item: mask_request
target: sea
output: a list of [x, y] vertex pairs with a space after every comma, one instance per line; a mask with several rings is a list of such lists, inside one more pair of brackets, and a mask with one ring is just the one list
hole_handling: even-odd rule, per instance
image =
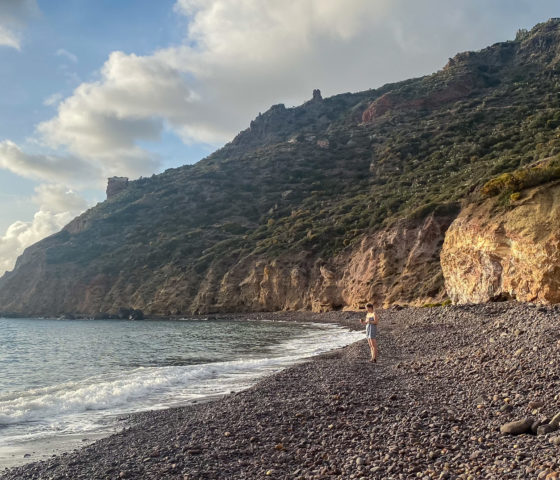
[[305, 323], [259, 320], [194, 319], [166, 320], [113, 320], [21, 319], [0, 318], [0, 467], [36, 460], [112, 433], [121, 426], [124, 418], [131, 413], [183, 405], [246, 389], [263, 377], [317, 354], [341, 347], [363, 338], [363, 334], [332, 324]]

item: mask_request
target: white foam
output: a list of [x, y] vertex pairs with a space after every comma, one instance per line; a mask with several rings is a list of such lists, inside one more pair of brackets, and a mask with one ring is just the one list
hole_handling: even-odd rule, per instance
[[313, 331], [270, 348], [266, 358], [246, 358], [230, 361], [184, 366], [144, 367], [117, 374], [92, 377], [76, 382], [71, 382], [23, 392], [14, 392], [0, 395], [0, 427], [19, 426], [10, 437], [11, 442], [20, 434], [35, 436], [54, 431], [72, 433], [96, 430], [100, 426], [102, 418], [111, 415], [161, 408], [184, 403], [193, 399], [247, 388], [263, 375], [279, 370], [304, 358], [346, 345], [362, 338], [364, 334], [357, 332], [349, 332], [339, 326], [319, 325]]

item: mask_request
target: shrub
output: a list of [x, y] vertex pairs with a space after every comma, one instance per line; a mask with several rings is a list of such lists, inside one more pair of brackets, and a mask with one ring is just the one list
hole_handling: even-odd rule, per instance
[[510, 202], [515, 202], [519, 199], [521, 195], [520, 192], [515, 192], [510, 195]]
[[483, 186], [481, 191], [483, 196], [488, 197], [510, 193], [512, 196], [522, 190], [560, 179], [560, 162], [556, 159], [544, 164], [527, 168], [519, 169], [509, 173], [502, 174], [490, 180]]

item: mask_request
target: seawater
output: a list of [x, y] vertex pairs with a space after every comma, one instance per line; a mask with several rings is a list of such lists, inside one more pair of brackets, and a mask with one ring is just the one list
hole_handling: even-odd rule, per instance
[[360, 339], [364, 335], [333, 325], [268, 321], [253, 321], [209, 319], [157, 320], [130, 321], [119, 320], [0, 319], [0, 449], [46, 438], [94, 434], [111, 431], [120, 415], [187, 404], [192, 401], [241, 390], [255, 383], [259, 378], [313, 355], [346, 345]]

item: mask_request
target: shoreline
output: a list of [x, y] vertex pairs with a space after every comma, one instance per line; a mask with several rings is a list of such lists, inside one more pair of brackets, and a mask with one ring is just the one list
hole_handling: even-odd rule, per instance
[[[148, 409], [144, 411], [122, 414], [111, 414], [107, 417], [115, 419], [101, 429], [85, 432], [59, 435], [53, 434], [37, 439], [32, 439], [15, 443], [0, 445], [0, 475], [7, 469], [24, 466], [29, 463], [47, 460], [52, 457], [70, 452], [91, 444], [98, 440], [111, 436], [120, 431], [133, 421], [134, 417], [154, 410]], [[332, 318], [334, 315], [303, 312], [259, 312], [247, 314], [223, 314], [196, 316], [187, 318], [181, 317], [157, 318], [159, 319], [148, 318], [133, 321], [138, 322], [158, 320], [188, 321], [213, 320], [240, 321], [276, 322], [337, 325], [354, 330], [352, 323], [351, 314], [342, 318]], [[211, 402], [231, 394], [225, 391], [220, 394], [214, 394], [189, 400], [175, 406], [165, 408], [160, 410], [167, 410], [171, 408], [182, 408], [191, 405]], [[255, 380], [257, 382], [275, 373], [269, 373]], [[75, 318], [73, 319], [63, 319], [63, 321], [82, 320], [87, 318]], [[296, 364], [308, 358], [296, 360]], [[132, 320], [120, 319], [128, 322]]]
[[134, 414], [124, 430], [74, 452], [2, 472], [2, 480], [41, 478], [105, 479], [248, 479], [265, 477], [286, 479], [331, 478], [424, 478], [504, 478], [537, 478], [560, 470], [560, 447], [553, 442], [559, 434], [509, 436], [499, 433], [502, 424], [528, 416], [550, 418], [560, 412], [559, 377], [551, 367], [560, 363], [560, 340], [557, 308], [506, 303], [425, 309], [381, 310], [379, 363], [370, 365], [365, 340], [309, 359], [264, 378], [247, 390], [223, 396], [213, 402]]

